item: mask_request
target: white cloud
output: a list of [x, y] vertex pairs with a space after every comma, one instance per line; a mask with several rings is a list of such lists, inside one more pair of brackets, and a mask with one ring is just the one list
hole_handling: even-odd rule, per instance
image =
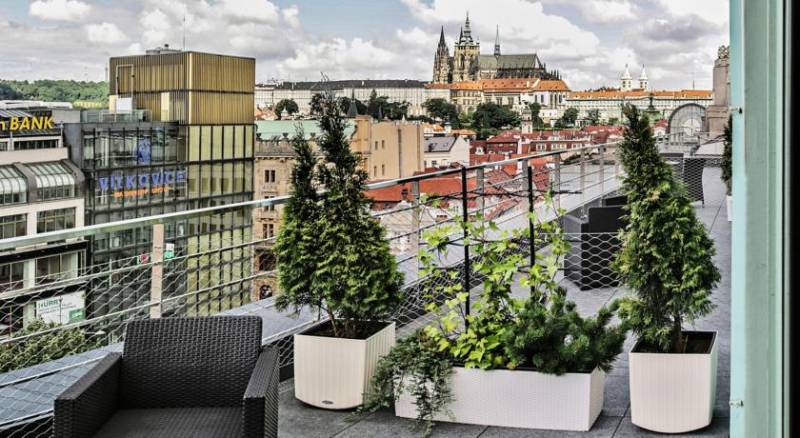
[[86, 16], [91, 9], [90, 5], [84, 2], [77, 0], [37, 0], [30, 3], [29, 10], [30, 15], [46, 20], [77, 21]]
[[667, 10], [670, 15], [696, 15], [716, 24], [721, 25], [727, 23], [729, 19], [729, 0], [658, 0], [660, 6]]
[[589, 21], [597, 23], [611, 23], [635, 20], [637, 17], [634, 11], [634, 5], [628, 1], [608, 0], [583, 0], [576, 5], [578, 5], [583, 17]]
[[[693, 74], [699, 87], [710, 87], [711, 69], [718, 45], [727, 43], [728, 0], [398, 0], [409, 10], [402, 28], [393, 17], [378, 15], [359, 32], [362, 23], [354, 24], [353, 18], [340, 15], [339, 8], [329, 7], [330, 23], [323, 32], [307, 24], [305, 12], [316, 5], [306, 0], [284, 7], [274, 0], [144, 0], [137, 2], [86, 0], [30, 0], [30, 16], [61, 22], [43, 24], [36, 20], [26, 23], [0, 19], [0, 41], [5, 42], [0, 76], [31, 79], [43, 77], [101, 78], [109, 56], [141, 52], [145, 49], [166, 43], [179, 48], [185, 31], [187, 49], [254, 57], [257, 61], [257, 79], [317, 79], [323, 70], [333, 79], [372, 78], [408, 78], [429, 80], [440, 26], [444, 26], [450, 50], [469, 9], [474, 36], [483, 39], [483, 53], [491, 53], [497, 23], [499, 27], [503, 53], [537, 53], [549, 69], [558, 69], [573, 89], [615, 85], [626, 62], [631, 65], [631, 72], [636, 78], [641, 64], [646, 64], [654, 88], [690, 87]], [[79, 26], [68, 20], [83, 22]]]
[[85, 26], [87, 34], [88, 41], [93, 43], [108, 44], [115, 44], [127, 41], [128, 37], [114, 23], [104, 22], [99, 24], [90, 24]]

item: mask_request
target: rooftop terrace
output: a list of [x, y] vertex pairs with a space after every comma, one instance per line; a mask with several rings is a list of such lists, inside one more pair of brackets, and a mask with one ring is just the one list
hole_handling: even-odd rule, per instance
[[[292, 366], [292, 335], [325, 320], [309, 308], [295, 316], [276, 311], [273, 298], [229, 295], [231, 285], [250, 284], [275, 272], [254, 272], [232, 277], [221, 271], [209, 276], [199, 276], [197, 283], [187, 287], [183, 276], [191, 266], [213, 266], [227, 260], [225, 253], [241, 250], [245, 258], [254, 257], [257, 250], [273, 241], [256, 237], [243, 241], [225, 236], [201, 246], [179, 248], [175, 258], [167, 260], [156, 257], [122, 263], [112, 268], [83, 269], [63, 280], [0, 294], [0, 305], [4, 311], [53, 294], [67, 292], [76, 284], [103, 289], [115, 296], [132, 296], [136, 299], [108, 301], [102, 311], [92, 307], [85, 320], [0, 340], [0, 348], [19, 346], [51, 334], [77, 329], [91, 348], [77, 348], [71, 343], [55, 357], [40, 354], [0, 375], [0, 435], [19, 437], [49, 436], [52, 426], [53, 400], [110, 351], [121, 351], [126, 322], [157, 316], [237, 314], [259, 315], [264, 321], [262, 345], [279, 347], [281, 371], [279, 423], [279, 437], [311, 437], [418, 436], [413, 421], [397, 418], [388, 409], [348, 422], [349, 412], [321, 410], [304, 405], [293, 397]], [[484, 171], [504, 164], [519, 163], [522, 171], [530, 156], [463, 169], [455, 169], [399, 180], [372, 184], [371, 189], [409, 182], [413, 193], [419, 193], [419, 180], [457, 173], [474, 181], [468, 193], [440, 193], [433, 197], [455, 201], [468, 196], [471, 214], [481, 209], [487, 216], [495, 211], [498, 223], [505, 229], [527, 226], [527, 189], [544, 176], [556, 190], [556, 204], [579, 218], [588, 207], [615, 193], [621, 171], [614, 157], [614, 145], [594, 145], [572, 150], [538, 154], [534, 157], [549, 160], [549, 165], [540, 168], [529, 186], [525, 171], [496, 185], [484, 179]], [[716, 263], [723, 277], [713, 297], [717, 307], [713, 314], [696, 324], [696, 328], [719, 331], [719, 365], [716, 406], [712, 425], [690, 436], [728, 436], [728, 406], [730, 331], [730, 225], [726, 218], [724, 189], [716, 159], [707, 157], [700, 167], [702, 179], [689, 185], [702, 187], [702, 201], [694, 204], [717, 246]], [[387, 226], [389, 240], [405, 279], [408, 298], [395, 317], [401, 336], [431, 320], [431, 316], [420, 310], [420, 281], [416, 258], [420, 231], [462, 216], [461, 202], [450, 202], [451, 208], [437, 208], [430, 199], [416, 198], [406, 205], [373, 214]], [[585, 434], [440, 423], [433, 436], [451, 437], [650, 436], [630, 422], [627, 353], [621, 354], [606, 380], [604, 410], [592, 429]], [[70, 231], [58, 236], [65, 239], [83, 238], [101, 232], [156, 225], [180, 218], [200, 217], [224, 213], [230, 206], [183, 212]], [[626, 293], [621, 287], [602, 286], [580, 291], [573, 280], [561, 276], [561, 284], [568, 289], [568, 298], [576, 302], [581, 313], [591, 314], [599, 307]], [[566, 231], [573, 243], [583, 238], [591, 248], [599, 249], [610, 243], [614, 233], [584, 234]], [[15, 238], [0, 243], [0, 250], [39, 243], [55, 237], [41, 236], [34, 238]], [[286, 198], [273, 198], [236, 205], [254, 209], [284, 203]], [[158, 284], [164, 295], [151, 296], [157, 267], [164, 271], [164, 281]], [[449, 268], [463, 269], [463, 255], [456, 252], [446, 262]], [[690, 176], [689, 161], [672, 157], [678, 169]], [[541, 219], [552, 220], [540, 206], [536, 203]], [[91, 293], [87, 298], [87, 309], [94, 304]], [[607, 273], [599, 281], [613, 283]], [[632, 346], [629, 338], [625, 350]]]

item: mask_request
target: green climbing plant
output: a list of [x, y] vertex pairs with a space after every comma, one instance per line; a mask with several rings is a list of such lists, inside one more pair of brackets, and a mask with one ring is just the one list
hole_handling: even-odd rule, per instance
[[[558, 221], [538, 222], [535, 213], [529, 217], [536, 225], [532, 237], [529, 228], [506, 231], [479, 215], [466, 222], [458, 220], [426, 231], [423, 236], [427, 249], [420, 252], [420, 275], [430, 286], [424, 297], [428, 302], [426, 309], [433, 316], [433, 321], [400, 342], [380, 363], [359, 413], [368, 412], [387, 406], [404, 394], [413, 397], [417, 408], [417, 423], [423, 426], [423, 436], [429, 435], [437, 414], [448, 414], [447, 405], [453, 398], [448, 379], [454, 366], [484, 369], [512, 369], [522, 367], [546, 373], [590, 372], [596, 368], [609, 370], [615, 357], [621, 352], [627, 329], [622, 325], [610, 326], [617, 304], [601, 308], [596, 317], [585, 318], [578, 313], [559, 285], [558, 273], [569, 246]], [[460, 271], [445, 264], [454, 239], [463, 233], [465, 237], [455, 239], [474, 250], [473, 275], [481, 279], [480, 292], [472, 299], [470, 313], [465, 311], [470, 292], [465, 289]], [[529, 254], [524, 244], [532, 241], [536, 248], [536, 262], [530, 267]], [[545, 204], [553, 206], [549, 196]]]

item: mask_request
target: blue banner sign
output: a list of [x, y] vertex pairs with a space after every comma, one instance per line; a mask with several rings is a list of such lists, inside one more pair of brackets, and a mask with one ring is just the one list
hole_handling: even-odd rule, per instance
[[161, 193], [173, 189], [176, 184], [186, 183], [186, 170], [168, 170], [149, 173], [129, 175], [112, 175], [108, 177], [98, 177], [98, 188], [102, 191], [112, 191], [113, 197], [123, 197], [136, 196]]

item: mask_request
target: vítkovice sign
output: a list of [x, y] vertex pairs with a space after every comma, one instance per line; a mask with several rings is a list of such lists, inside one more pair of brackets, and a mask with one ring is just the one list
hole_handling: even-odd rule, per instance
[[139, 196], [149, 194], [159, 194], [174, 189], [176, 184], [181, 184], [186, 182], [186, 170], [167, 170], [135, 175], [112, 175], [108, 177], [98, 177], [98, 187], [102, 192], [111, 191], [114, 197], [124, 197]]

